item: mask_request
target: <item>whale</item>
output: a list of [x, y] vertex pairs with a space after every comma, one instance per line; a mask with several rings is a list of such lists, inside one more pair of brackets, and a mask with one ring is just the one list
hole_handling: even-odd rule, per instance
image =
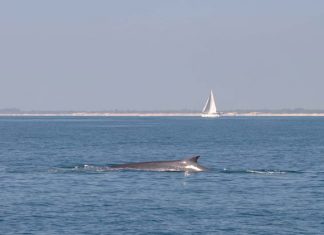
[[203, 166], [199, 165], [198, 162], [197, 162], [200, 156], [194, 156], [180, 160], [164, 161], [139, 162], [122, 164], [118, 164], [110, 166], [110, 168], [118, 170], [133, 170], [154, 171], [165, 171], [186, 172], [198, 172], [205, 171], [208, 169]]

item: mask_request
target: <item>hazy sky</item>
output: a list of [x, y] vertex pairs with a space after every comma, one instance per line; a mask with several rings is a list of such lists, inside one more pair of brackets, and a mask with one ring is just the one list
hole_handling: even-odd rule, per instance
[[201, 110], [210, 90], [213, 89], [219, 110], [274, 108], [293, 108], [324, 109], [324, 1], [320, 0], [237, 1], [197, 0], [145, 0], [112, 0], [76, 0], [32, 1], [0, 0], [0, 108], [16, 107], [27, 110], [162, 110], [189, 109]]

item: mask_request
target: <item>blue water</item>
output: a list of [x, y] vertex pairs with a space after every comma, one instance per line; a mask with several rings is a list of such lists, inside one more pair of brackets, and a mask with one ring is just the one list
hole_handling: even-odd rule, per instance
[[[271, 234], [324, 234], [324, 118], [251, 118], [223, 118], [217, 119], [187, 118], [126, 118], [32, 117], [1, 117], [0, 125], [0, 234], [7, 234]], [[186, 174], [178, 172], [104, 171], [102, 166], [118, 163], [177, 159], [193, 155], [201, 155], [200, 164], [209, 168], [208, 172]]]

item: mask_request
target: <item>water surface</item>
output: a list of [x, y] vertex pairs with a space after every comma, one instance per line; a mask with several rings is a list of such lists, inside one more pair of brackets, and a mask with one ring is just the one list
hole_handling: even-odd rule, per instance
[[[319, 117], [260, 118], [230, 118], [210, 119], [181, 117], [155, 118], [115, 117], [86, 118], [72, 117], [1, 117], [0, 125], [0, 232], [4, 234], [193, 234], [324, 234], [324, 119]], [[187, 174], [174, 172], [106, 171], [102, 168], [111, 164], [131, 162], [178, 159], [192, 155], [200, 155], [199, 163], [209, 168], [208, 172]]]

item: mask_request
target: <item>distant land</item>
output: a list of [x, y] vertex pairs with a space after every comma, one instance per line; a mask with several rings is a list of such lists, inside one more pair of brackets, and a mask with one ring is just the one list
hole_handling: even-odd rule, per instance
[[[179, 110], [149, 111], [137, 111], [132, 110], [122, 111], [118, 110], [108, 111], [46, 111], [34, 110], [28, 111], [22, 110], [15, 108], [7, 108], [3, 109], [0, 109], [0, 116], [148, 116], [146, 117], [153, 116], [200, 116], [202, 111], [192, 110]], [[316, 110], [310, 109], [297, 108], [293, 109], [284, 109], [272, 110], [268, 109], [256, 110], [228, 110], [218, 112], [223, 116], [324, 116], [324, 110]]]

